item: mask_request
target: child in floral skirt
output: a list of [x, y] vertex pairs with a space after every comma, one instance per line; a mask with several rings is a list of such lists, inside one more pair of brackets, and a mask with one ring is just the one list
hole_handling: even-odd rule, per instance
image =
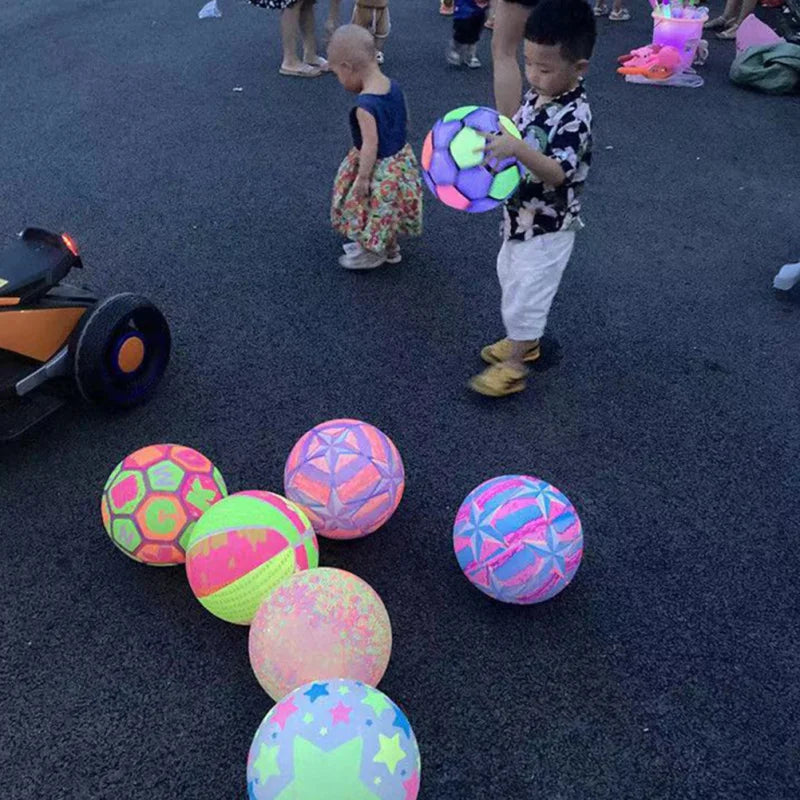
[[407, 113], [404, 95], [398, 85], [383, 74], [377, 61], [373, 37], [366, 29], [355, 25], [347, 25], [337, 29], [332, 36], [328, 53], [330, 66], [345, 89], [357, 95], [356, 105], [350, 111], [350, 123], [354, 145], [339, 167], [334, 186], [331, 217], [334, 229], [349, 239], [339, 263], [342, 267], [353, 270], [373, 269], [385, 263], [398, 263], [401, 259], [398, 237], [402, 235], [419, 236], [422, 231], [422, 185], [418, 162], [406, 138]]

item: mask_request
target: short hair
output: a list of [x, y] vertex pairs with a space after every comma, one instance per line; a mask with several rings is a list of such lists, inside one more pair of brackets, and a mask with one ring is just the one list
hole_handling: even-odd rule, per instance
[[375, 60], [375, 48], [374, 39], [368, 30], [360, 26], [350, 24], [341, 26], [335, 30], [329, 43], [329, 56], [331, 51], [341, 60], [350, 62], [353, 66], [361, 66]]
[[528, 18], [525, 29], [525, 38], [530, 42], [547, 45], [560, 45], [562, 56], [571, 61], [588, 60], [592, 55], [597, 33], [594, 13], [587, 0], [541, 0], [533, 8]]

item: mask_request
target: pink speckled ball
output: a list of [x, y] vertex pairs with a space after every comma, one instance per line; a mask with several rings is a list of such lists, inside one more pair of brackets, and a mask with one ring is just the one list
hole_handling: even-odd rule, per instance
[[336, 678], [359, 680], [371, 686], [377, 686], [386, 670], [391, 652], [392, 637], [390, 621], [382, 600], [368, 584], [353, 574], [335, 568], [321, 568], [293, 575], [286, 579], [263, 601], [252, 622], [249, 638], [249, 652], [251, 664], [259, 683], [274, 700], [278, 701], [298, 686], [312, 681]]

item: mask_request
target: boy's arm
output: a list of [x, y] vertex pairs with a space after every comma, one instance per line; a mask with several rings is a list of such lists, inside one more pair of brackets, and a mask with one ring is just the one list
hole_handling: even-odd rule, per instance
[[550, 134], [548, 146], [549, 155], [544, 154], [524, 141], [513, 137], [505, 131], [499, 136], [488, 136], [489, 141], [486, 147], [487, 160], [496, 159], [502, 160], [510, 156], [515, 158], [541, 181], [558, 188], [567, 180], [573, 180], [579, 165], [590, 145], [591, 139], [590, 121], [591, 117], [587, 106], [583, 105], [562, 117], [555, 131]]
[[515, 151], [512, 155], [525, 167], [544, 183], [556, 187], [560, 186], [566, 181], [566, 176], [560, 162], [553, 158], [546, 156], [537, 150], [531, 147], [522, 140], [513, 139], [516, 143]]

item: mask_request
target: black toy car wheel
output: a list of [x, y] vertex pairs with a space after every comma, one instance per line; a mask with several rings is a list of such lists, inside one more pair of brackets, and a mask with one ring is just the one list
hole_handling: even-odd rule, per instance
[[82, 397], [89, 402], [110, 407], [125, 408], [144, 402], [157, 386], [168, 364], [171, 345], [171, 337], [169, 327], [162, 313], [148, 299], [127, 293], [112, 296], [101, 300], [83, 315], [70, 343], [74, 379]]

